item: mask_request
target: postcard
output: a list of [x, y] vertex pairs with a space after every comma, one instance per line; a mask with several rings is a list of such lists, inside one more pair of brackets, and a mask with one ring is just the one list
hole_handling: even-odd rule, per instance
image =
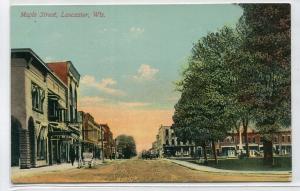
[[135, 5], [27, 5], [11, 6], [11, 179], [13, 184], [81, 183], [174, 183], [227, 182], [290, 182], [292, 177], [291, 79], [291, 5], [283, 3], [259, 4], [229, 4], [169, 4]]

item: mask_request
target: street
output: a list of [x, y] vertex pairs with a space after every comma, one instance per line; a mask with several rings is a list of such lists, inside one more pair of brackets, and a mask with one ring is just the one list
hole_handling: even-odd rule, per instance
[[[291, 175], [245, 174], [234, 174], [224, 173], [208, 172], [193, 170], [165, 160], [160, 159], [154, 160], [144, 160], [134, 158], [136, 159], [124, 160], [114, 160], [90, 169], [86, 168], [77, 169], [76, 166], [72, 167], [67, 164], [67, 168], [57, 168], [50, 170], [45, 167], [35, 170], [18, 170], [18, 172], [12, 172], [12, 182], [15, 183], [102, 183], [100, 182], [121, 183], [132, 182], [149, 183], [162, 182], [160, 183], [181, 182], [247, 182], [251, 181], [255, 182], [264, 181], [270, 182], [277, 181], [282, 182], [291, 180]], [[47, 170], [42, 170], [44, 168]]]

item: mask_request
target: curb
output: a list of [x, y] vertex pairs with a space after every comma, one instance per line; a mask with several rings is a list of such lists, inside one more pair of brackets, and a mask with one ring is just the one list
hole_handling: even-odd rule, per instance
[[[292, 175], [292, 172], [290, 171], [269, 171], [241, 171], [229, 170], [219, 169], [211, 167], [201, 166], [203, 165], [197, 165], [189, 162], [176, 160], [172, 159], [164, 159], [166, 158], [162, 159], [173, 163], [190, 169], [195, 170], [206, 172], [215, 173], [221, 173], [240, 174], [247, 174], [266, 175]], [[189, 164], [184, 164], [184, 163], [188, 163]], [[206, 168], [203, 168], [204, 167]]]

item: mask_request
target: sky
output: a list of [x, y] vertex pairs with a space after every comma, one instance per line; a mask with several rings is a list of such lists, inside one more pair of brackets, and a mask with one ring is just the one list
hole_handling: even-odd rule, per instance
[[[92, 114], [98, 123], [108, 123], [115, 137], [121, 134], [132, 135], [136, 142], [138, 151], [150, 148], [161, 125], [171, 125], [174, 106], [180, 97], [180, 93], [176, 91], [175, 81], [180, 80], [182, 71], [190, 55], [193, 44], [209, 32], [213, 32], [221, 28], [225, 25], [234, 27], [242, 13], [240, 6], [229, 4], [222, 4], [206, 5], [117, 5], [95, 6], [16, 6], [11, 8], [11, 48], [30, 48], [46, 62], [66, 60], [71, 60], [81, 75], [78, 100], [78, 109]], [[89, 17], [61, 17], [70, 13], [78, 13], [87, 14]], [[21, 13], [36, 13], [37, 17], [24, 17]], [[101, 12], [104, 17], [93, 17], [94, 12]], [[47, 17], [39, 17], [42, 12], [47, 13]], [[50, 17], [53, 13], [55, 17]]]

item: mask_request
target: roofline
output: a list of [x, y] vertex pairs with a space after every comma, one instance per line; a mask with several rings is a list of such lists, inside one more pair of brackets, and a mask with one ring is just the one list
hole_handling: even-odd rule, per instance
[[[64, 60], [60, 61], [50, 61], [45, 64], [51, 64], [64, 63], [68, 63], [72, 66], [69, 66], [72, 67], [79, 77], [78, 80], [79, 81], [81, 76], [77, 69], [76, 68], [71, 60]], [[71, 70], [69, 68], [67, 69]]]
[[13, 48], [12, 50], [11, 48], [11, 53], [20, 53], [25, 52], [29, 53], [37, 59], [47, 71], [48, 72], [52, 75], [55, 79], [56, 80], [67, 89], [67, 86], [62, 82], [58, 76], [56, 76], [53, 72], [41, 58], [30, 48]]

